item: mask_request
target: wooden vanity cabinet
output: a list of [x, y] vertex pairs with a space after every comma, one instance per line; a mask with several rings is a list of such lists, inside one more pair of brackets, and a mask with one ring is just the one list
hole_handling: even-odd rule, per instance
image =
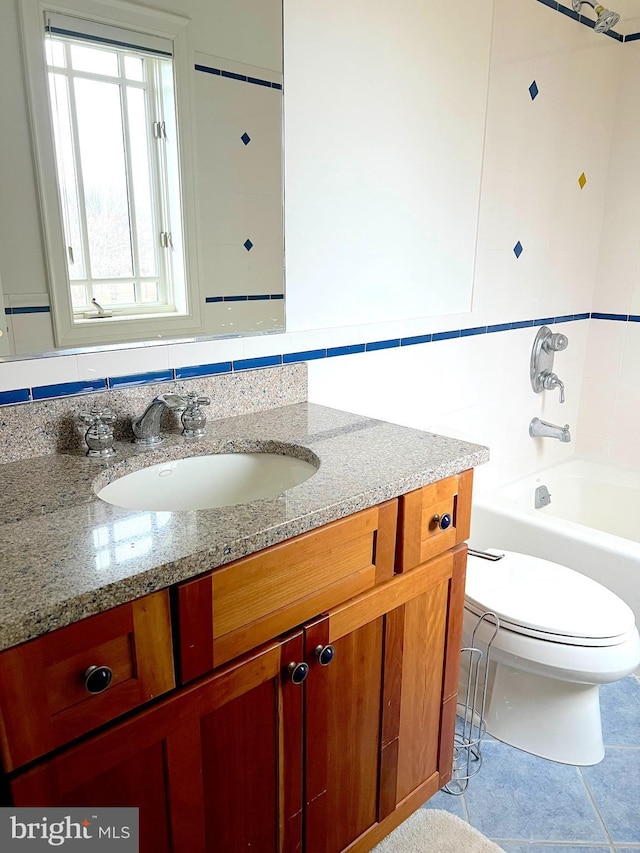
[[[359, 514], [284, 544], [304, 542], [303, 553], [319, 555], [341, 530], [329, 561], [339, 560], [346, 530], [348, 554], [355, 558], [348, 571], [330, 569], [324, 593], [346, 578], [368, 578], [361, 592], [341, 599], [272, 640], [214, 668], [147, 709], [8, 778], [14, 805], [131, 805], [140, 807], [141, 851], [179, 853], [239, 853], [248, 849], [263, 853], [365, 853], [446, 783], [451, 774], [467, 545], [452, 545], [396, 575], [376, 567], [379, 536], [386, 554], [390, 543], [381, 529], [392, 520], [391, 506], [406, 520], [406, 499], [432, 507], [431, 498], [414, 493], [375, 508], [353, 524]], [[216, 590], [209, 582], [211, 573], [203, 590], [187, 585], [189, 606], [208, 614], [207, 627], [199, 647], [191, 660], [203, 668], [215, 653]], [[295, 587], [292, 602], [281, 601], [264, 615], [288, 623], [315, 592]], [[269, 556], [296, 553], [277, 546], [254, 556], [267, 559], [266, 565], [289, 565]], [[411, 548], [411, 536], [421, 535], [424, 525], [404, 529], [398, 540]], [[319, 551], [306, 539], [333, 530]], [[464, 503], [456, 500], [456, 527], [464, 531]], [[460, 488], [457, 475], [445, 489]], [[273, 601], [266, 589], [262, 601]]]

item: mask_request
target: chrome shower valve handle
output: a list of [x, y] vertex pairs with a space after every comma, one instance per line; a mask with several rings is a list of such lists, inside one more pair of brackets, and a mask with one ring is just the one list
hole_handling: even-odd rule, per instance
[[540, 376], [544, 390], [553, 390], [558, 387], [560, 391], [560, 395], [559, 399], [560, 403], [565, 403], [565, 394], [564, 383], [559, 379], [555, 373], [545, 373]]
[[554, 390], [558, 388], [560, 392], [560, 402], [564, 404], [565, 398], [564, 384], [553, 371], [554, 356], [556, 352], [565, 350], [568, 345], [568, 338], [562, 333], [552, 333], [548, 327], [542, 326], [537, 333], [532, 349], [530, 363], [530, 379], [532, 388], [535, 393], [540, 393], [544, 390]]

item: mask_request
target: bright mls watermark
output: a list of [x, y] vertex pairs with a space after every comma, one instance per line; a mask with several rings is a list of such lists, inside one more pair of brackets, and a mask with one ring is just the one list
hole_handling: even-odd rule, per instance
[[91, 853], [94, 849], [108, 853], [139, 853], [139, 817], [137, 808], [78, 808], [35, 808], [1, 807], [0, 812], [0, 852], [13, 853], [59, 849], [73, 853]]

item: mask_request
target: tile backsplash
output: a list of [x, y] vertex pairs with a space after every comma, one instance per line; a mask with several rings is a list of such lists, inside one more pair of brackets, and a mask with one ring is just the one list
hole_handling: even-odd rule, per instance
[[[114, 431], [116, 440], [132, 440], [130, 422], [132, 417], [141, 414], [156, 395], [170, 391], [177, 393], [197, 392], [211, 397], [211, 404], [206, 411], [208, 418], [215, 419], [250, 413], [305, 401], [307, 397], [307, 369], [305, 364], [281, 365], [270, 370], [255, 370], [131, 387], [104, 390], [79, 396], [33, 402], [29, 406], [7, 405], [0, 410], [0, 463], [63, 452], [84, 452], [83, 434], [86, 429], [78, 420], [78, 416], [96, 406], [110, 410], [116, 417]], [[167, 412], [164, 428], [175, 428], [180, 425], [177, 416]]]

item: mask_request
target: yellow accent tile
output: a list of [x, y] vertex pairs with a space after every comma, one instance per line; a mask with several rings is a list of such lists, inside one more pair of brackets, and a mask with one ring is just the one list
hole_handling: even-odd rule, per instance
[[578, 180], [581, 189], [583, 189], [587, 181], [587, 179], [585, 173], [583, 172], [580, 176]]

